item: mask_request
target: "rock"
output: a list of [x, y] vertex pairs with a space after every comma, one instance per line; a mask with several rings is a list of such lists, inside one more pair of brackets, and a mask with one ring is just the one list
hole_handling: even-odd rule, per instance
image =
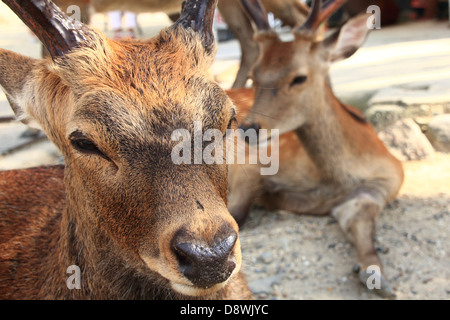
[[404, 117], [406, 111], [402, 107], [395, 105], [375, 105], [366, 110], [365, 114], [370, 123], [373, 125], [376, 131], [381, 131], [393, 124]]
[[272, 290], [272, 286], [280, 281], [281, 277], [281, 275], [276, 275], [268, 277], [254, 280], [249, 282], [248, 285], [251, 291], [255, 294], [270, 294]]
[[419, 126], [411, 119], [403, 119], [398, 121], [378, 134], [379, 138], [383, 141], [391, 153], [401, 161], [421, 160], [429, 157], [434, 154], [434, 149], [430, 142], [422, 132]]
[[419, 126], [420, 127], [422, 132], [426, 133], [428, 130], [428, 128], [430, 121], [434, 118], [430, 116], [428, 117], [415, 117], [414, 120]]
[[267, 252], [263, 252], [260, 256], [260, 260], [265, 263], [268, 264], [272, 262], [273, 260], [273, 256], [271, 251], [265, 251]]
[[445, 114], [443, 115], [439, 115], [434, 117], [428, 124], [428, 129], [426, 135], [434, 147], [437, 151], [446, 152], [450, 152], [450, 114]]
[[376, 251], [382, 253], [382, 254], [386, 254], [389, 253], [389, 248], [384, 246], [377, 246], [376, 249]]
[[376, 105], [397, 105], [405, 108], [406, 116], [410, 117], [423, 116], [430, 116], [434, 114], [444, 114], [449, 107], [450, 103], [450, 99], [447, 93], [447, 89], [450, 82], [440, 82], [436, 83], [420, 85], [407, 85], [384, 88], [375, 93], [368, 102], [369, 107]]

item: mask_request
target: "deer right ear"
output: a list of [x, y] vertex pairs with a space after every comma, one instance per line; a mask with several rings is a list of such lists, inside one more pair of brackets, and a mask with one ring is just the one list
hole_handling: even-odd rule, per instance
[[36, 60], [4, 49], [0, 49], [0, 83], [15, 114], [18, 119], [25, 123], [28, 122], [27, 116], [23, 102], [25, 94], [25, 86], [31, 75], [32, 70], [35, 65]]
[[367, 26], [367, 20], [371, 16], [367, 14], [363, 14], [349, 20], [342, 28], [331, 35], [322, 42], [322, 44], [329, 53], [329, 58], [330, 62], [337, 62], [348, 58], [352, 56], [364, 43], [370, 30]]

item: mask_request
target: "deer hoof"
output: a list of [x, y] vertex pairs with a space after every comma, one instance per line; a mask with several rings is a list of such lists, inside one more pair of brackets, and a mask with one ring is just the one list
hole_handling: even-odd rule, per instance
[[388, 299], [395, 299], [396, 297], [395, 291], [382, 274], [377, 272], [371, 273], [361, 267], [358, 273], [359, 278], [362, 283], [369, 291], [373, 292], [383, 298]]

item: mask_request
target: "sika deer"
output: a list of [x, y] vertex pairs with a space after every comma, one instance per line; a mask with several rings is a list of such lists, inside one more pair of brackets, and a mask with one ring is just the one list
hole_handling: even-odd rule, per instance
[[[227, 165], [176, 165], [171, 162], [172, 130], [180, 128], [192, 130], [194, 120], [202, 121], [204, 128], [213, 127], [225, 130], [234, 112], [232, 103], [220, 87], [208, 79], [207, 69], [213, 60], [215, 47], [211, 24], [217, 0], [192, 0], [186, 2], [181, 18], [172, 26], [146, 42], [134, 41], [116, 42], [83, 24], [70, 21], [52, 2], [45, 0], [3, 1], [33, 30], [50, 52], [52, 58], [36, 60], [0, 49], [0, 82], [17, 116], [25, 122], [36, 120], [65, 156], [65, 167], [40, 168], [0, 173], [0, 299], [7, 299], [180, 299], [192, 297], [223, 299], [242, 299], [251, 297], [239, 269], [241, 258], [237, 224], [227, 209]], [[73, 264], [81, 269], [81, 289], [69, 290], [66, 281], [69, 276], [66, 271]]]
[[[362, 45], [367, 33], [366, 16], [357, 17], [349, 21], [341, 29], [322, 41], [318, 39], [317, 27], [344, 1], [329, 1], [321, 12], [321, 1], [315, 1], [305, 24], [294, 29], [294, 41], [282, 42], [274, 31], [270, 29], [265, 12], [257, 0], [243, 0], [259, 29], [257, 37], [261, 50], [260, 56], [253, 68], [254, 93], [251, 89], [228, 92], [238, 108], [238, 114], [244, 118], [240, 125], [242, 129], [279, 129], [281, 135], [279, 139], [279, 173], [273, 176], [261, 176], [253, 165], [237, 165], [232, 168], [230, 180], [229, 210], [240, 224], [246, 219], [253, 203], [257, 200], [268, 208], [286, 210], [300, 214], [331, 215], [336, 218], [345, 234], [354, 244], [358, 252], [359, 276], [364, 285], [370, 274], [365, 271], [373, 264], [381, 269], [381, 262], [374, 247], [375, 222], [383, 207], [397, 195], [403, 180], [402, 164], [390, 154], [361, 113], [357, 110], [340, 102], [333, 93], [327, 78], [330, 63], [348, 58]], [[375, 291], [384, 296], [393, 296], [393, 291], [382, 275], [380, 289]], [[249, 111], [251, 100], [254, 104]]]

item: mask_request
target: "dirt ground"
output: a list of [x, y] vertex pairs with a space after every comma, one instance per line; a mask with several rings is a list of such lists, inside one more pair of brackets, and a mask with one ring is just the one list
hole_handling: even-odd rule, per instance
[[[287, 212], [270, 212], [257, 208], [252, 211], [249, 221], [241, 230], [241, 239], [244, 260], [243, 267], [252, 290], [258, 299], [382, 299], [362, 285], [352, 269], [357, 260], [356, 251], [353, 246], [345, 237], [335, 220], [331, 217], [298, 216]], [[383, 263], [385, 275], [395, 289], [398, 299], [450, 299], [450, 259], [448, 251], [450, 243], [449, 225], [450, 221], [450, 154], [437, 153], [433, 158], [422, 161], [404, 163], [405, 181], [398, 198], [384, 209], [377, 223], [376, 246]]]

